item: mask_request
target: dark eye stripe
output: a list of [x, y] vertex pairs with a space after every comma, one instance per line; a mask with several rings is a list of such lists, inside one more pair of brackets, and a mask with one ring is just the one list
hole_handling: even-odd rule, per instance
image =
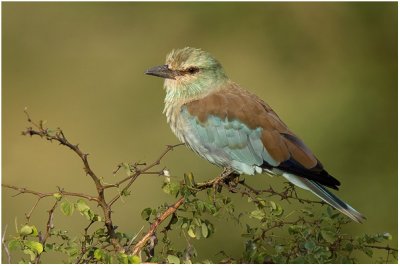
[[179, 75], [183, 76], [184, 75], [188, 75], [186, 74], [192, 75], [200, 71], [200, 68], [196, 67], [191, 67], [187, 68], [183, 70], [175, 70], [175, 72]]
[[197, 67], [190, 67], [184, 71], [187, 73], [192, 74], [193, 74], [197, 73], [200, 69]]

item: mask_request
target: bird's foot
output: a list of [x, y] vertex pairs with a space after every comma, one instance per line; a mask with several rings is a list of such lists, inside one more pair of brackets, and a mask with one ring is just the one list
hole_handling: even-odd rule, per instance
[[229, 190], [232, 192], [233, 192], [237, 185], [240, 181], [239, 176], [240, 178], [240, 174], [239, 174], [230, 168], [226, 167], [225, 167], [223, 171], [220, 175], [220, 181], [218, 182], [218, 186], [222, 188], [223, 183], [224, 184], [227, 185]]
[[239, 174], [232, 169], [228, 167], [224, 167], [223, 171], [220, 175], [221, 179], [224, 180], [231, 180], [236, 178], [240, 176], [240, 174]]

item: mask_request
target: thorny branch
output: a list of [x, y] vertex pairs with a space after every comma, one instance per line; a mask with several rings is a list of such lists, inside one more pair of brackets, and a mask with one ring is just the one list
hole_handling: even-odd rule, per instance
[[[37, 198], [32, 208], [25, 215], [28, 222], [31, 217], [33, 212], [43, 198], [50, 197], [54, 197], [55, 193], [59, 193], [63, 196], [69, 196], [83, 198], [97, 203], [102, 209], [104, 216], [104, 222], [107, 229], [107, 233], [109, 237], [109, 241], [117, 252], [126, 252], [133, 255], [140, 255], [142, 250], [155, 235], [158, 228], [167, 218], [175, 214], [185, 202], [185, 197], [181, 197], [164, 211], [151, 223], [149, 228], [145, 234], [132, 246], [132, 242], [136, 239], [137, 235], [133, 238], [124, 246], [118, 241], [111, 215], [112, 211], [112, 206], [132, 185], [140, 175], [148, 174], [153, 175], [164, 175], [164, 169], [159, 171], [153, 169], [160, 165], [163, 158], [171, 151], [175, 148], [184, 144], [168, 145], [155, 161], [149, 164], [143, 163], [135, 163], [129, 166], [132, 170], [130, 175], [113, 184], [103, 184], [102, 180], [95, 173], [92, 169], [88, 159], [89, 154], [84, 152], [80, 149], [78, 144], [72, 144], [66, 137], [63, 131], [58, 127], [55, 131], [45, 127], [45, 123], [43, 120], [36, 123], [31, 119], [27, 111], [24, 111], [27, 117], [27, 121], [32, 125], [21, 134], [32, 136], [39, 136], [51, 142], [55, 141], [61, 145], [69, 148], [79, 157], [82, 162], [84, 171], [92, 180], [96, 187], [97, 195], [90, 195], [82, 193], [70, 192], [60, 188], [55, 192], [41, 192], [6, 184], [2, 184], [2, 186], [19, 192], [15, 196], [22, 194], [31, 194], [36, 196]], [[305, 199], [299, 197], [291, 185], [287, 186], [283, 192], [278, 192], [271, 187], [261, 190], [255, 189], [239, 179], [239, 176], [228, 169], [224, 169], [224, 172], [220, 175], [203, 183], [198, 183], [190, 189], [196, 193], [211, 188], [215, 189], [225, 187], [230, 191], [236, 193], [240, 193], [257, 201], [255, 196], [265, 193], [269, 196], [278, 196], [282, 199], [288, 200], [291, 199], [301, 202], [310, 203], [325, 204], [324, 202]], [[39, 242], [44, 246], [51, 235], [51, 231], [54, 226], [54, 213], [59, 201], [57, 200], [48, 212], [48, 218], [45, 232], [39, 234]], [[302, 217], [296, 222], [283, 222], [272, 224], [260, 237], [262, 238], [268, 231], [286, 224], [293, 224], [301, 222]], [[118, 189], [118, 193], [107, 202], [104, 191], [113, 188]], [[83, 240], [80, 255], [77, 259], [77, 263], [85, 262], [83, 258], [88, 248]], [[6, 228], [3, 234], [2, 241], [9, 263], [12, 261], [5, 240]], [[374, 246], [367, 246], [367, 247], [386, 250], [390, 253], [398, 250], [390, 247]], [[94, 222], [92, 220], [89, 225], [84, 229], [84, 237], [88, 236], [87, 231]], [[115, 175], [124, 164], [119, 164], [114, 172]], [[39, 263], [41, 254], [38, 254], [34, 262]]]
[[107, 203], [105, 199], [104, 191], [104, 187], [101, 183], [100, 178], [95, 174], [90, 165], [88, 159], [88, 153], [85, 153], [80, 149], [78, 144], [75, 145], [69, 142], [65, 136], [64, 132], [59, 128], [54, 132], [44, 127], [44, 122], [40, 120], [38, 124], [33, 122], [29, 114], [26, 109], [24, 111], [27, 117], [28, 122], [32, 124], [33, 127], [29, 127], [21, 134], [32, 136], [36, 135], [49, 141], [55, 141], [62, 145], [67, 147], [71, 149], [81, 160], [84, 166], [84, 170], [86, 174], [90, 176], [94, 183], [96, 187], [98, 196], [97, 194], [96, 200], [102, 209], [103, 210], [105, 223], [107, 229], [111, 240], [116, 246], [116, 248], [118, 244], [115, 240], [115, 229], [111, 217], [111, 208]]
[[[15, 186], [14, 185], [2, 184], [3, 187], [9, 188], [18, 191], [18, 192], [14, 197], [19, 195], [22, 194], [31, 194], [35, 195], [39, 198], [37, 199], [42, 199], [48, 197], [53, 197], [56, 193], [60, 193], [63, 196], [70, 196], [84, 198], [90, 201], [94, 201], [96, 202], [98, 201], [97, 197], [89, 195], [83, 193], [69, 192], [62, 189], [60, 189], [56, 192], [51, 192], [45, 193], [32, 190]], [[30, 211], [29, 215], [30, 218], [31, 212], [32, 211]], [[37, 205], [37, 203], [34, 204]]]
[[[147, 233], [137, 243], [133, 248], [131, 254], [138, 255], [147, 242], [155, 233], [160, 224], [166, 219], [177, 211], [181, 205], [185, 202], [185, 197], [180, 197], [177, 201], [160, 215], [156, 219], [151, 225]], [[225, 171], [220, 175], [215, 178], [204, 183], [196, 184], [195, 190], [199, 191], [219, 185], [232, 179], [238, 176], [230, 171]]]
[[[152, 163], [142, 169], [138, 168], [137, 165], [139, 164], [134, 164], [134, 172], [133, 174], [114, 184], [105, 186], [105, 188], [116, 187], [118, 188], [121, 184], [129, 180], [128, 184], [123, 187], [122, 191], [127, 191], [136, 179], [136, 178], [142, 174], [148, 174], [148, 170], [152, 169], [154, 166], [158, 166], [161, 162], [161, 160], [165, 157], [167, 153], [171, 151], [176, 147], [183, 145], [184, 144], [177, 144], [175, 145], [167, 145], [167, 147], [165, 151]], [[114, 204], [121, 196], [120, 192], [119, 194], [114, 197], [109, 203], [110, 206]], [[154, 174], [162, 175], [162, 171], [158, 172], [153, 172], [150, 174]], [[118, 166], [117, 170], [113, 172], [115, 173], [120, 169], [121, 165], [118, 165]], [[145, 165], [147, 164], [143, 164], [141, 165]]]
[[[40, 244], [41, 242], [42, 246], [45, 246], [46, 242], [48, 239], [50, 235], [51, 231], [54, 227], [54, 212], [59, 202], [60, 201], [56, 200], [53, 206], [48, 212], [48, 219], [46, 225], [46, 230], [43, 235], [41, 232], [39, 235]], [[36, 263], [36, 264], [40, 262], [41, 254], [43, 253], [41, 253], [37, 255], [34, 262]]]
[[82, 260], [88, 249], [86, 245], [87, 238], [89, 238], [88, 231], [91, 226], [96, 222], [92, 220], [84, 229], [84, 238], [82, 242], [81, 240], [81, 253], [79, 257], [77, 259], [75, 263], [76, 264], [78, 264], [82, 262]]
[[253, 194], [258, 195], [265, 193], [269, 194], [269, 196], [278, 196], [282, 199], [280, 200], [285, 200], [289, 201], [289, 199], [293, 199], [296, 200], [301, 203], [307, 203], [311, 204], [313, 203], [318, 204], [325, 205], [328, 204], [322, 201], [318, 201], [301, 198], [299, 197], [294, 189], [293, 185], [289, 183], [289, 185], [281, 192], [279, 192], [275, 190], [270, 186], [268, 189], [264, 189], [260, 190], [253, 188], [244, 182], [240, 182], [239, 184], [241, 185]]
[[164, 220], [177, 211], [180, 206], [184, 203], [185, 199], [184, 197], [181, 197], [176, 203], [171, 206], [165, 211], [151, 224], [150, 228], [147, 233], [143, 236], [141, 240], [139, 240], [132, 250], [132, 254], [137, 255], [138, 255], [147, 242], [155, 233], [158, 227]]
[[[55, 141], [61, 145], [69, 148], [79, 157], [82, 162], [85, 173], [90, 176], [96, 187], [97, 192], [96, 196], [89, 195], [82, 193], [70, 192], [60, 189], [56, 192], [45, 193], [15, 186], [14, 185], [2, 184], [3, 187], [9, 188], [18, 192], [15, 196], [22, 194], [31, 194], [37, 196], [37, 199], [34, 205], [26, 215], [28, 221], [41, 199], [48, 197], [53, 197], [55, 193], [59, 193], [63, 196], [70, 196], [84, 198], [90, 201], [95, 201], [102, 209], [104, 216], [104, 222], [107, 229], [110, 240], [116, 251], [123, 251], [123, 249], [118, 242], [115, 231], [111, 215], [112, 211], [111, 206], [121, 197], [121, 193], [117, 193], [108, 203], [105, 197], [104, 190], [111, 188], [118, 188], [126, 182], [128, 182], [122, 189], [122, 191], [127, 191], [137, 178], [143, 174], [156, 174], [161, 175], [163, 171], [151, 171], [154, 167], [159, 165], [166, 154], [182, 144], [172, 145], [168, 145], [167, 147], [155, 161], [147, 165], [145, 164], [135, 164], [134, 171], [131, 175], [112, 185], [104, 185], [101, 180], [92, 169], [88, 159], [89, 154], [82, 151], [78, 144], [72, 144], [66, 137], [64, 132], [59, 128], [52, 130], [44, 126], [46, 122], [41, 120], [37, 123], [32, 120], [26, 109], [23, 111], [26, 114], [27, 120], [31, 125], [21, 134], [31, 136], [38, 136], [51, 142]], [[49, 235], [49, 231], [51, 228], [48, 223], [45, 237], [41, 240], [45, 243]], [[54, 210], [49, 213], [49, 222], [52, 221], [53, 213]], [[35, 262], [39, 262], [40, 258], [39, 255]], [[138, 167], [143, 165], [143, 168]], [[55, 209], [57, 203], [54, 206]]]

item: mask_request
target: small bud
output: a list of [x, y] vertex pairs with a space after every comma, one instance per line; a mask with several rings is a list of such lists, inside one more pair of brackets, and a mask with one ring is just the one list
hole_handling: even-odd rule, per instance
[[170, 177], [170, 173], [168, 169], [164, 169], [163, 171], [163, 175], [167, 177]]
[[63, 196], [59, 193], [54, 193], [53, 196], [54, 197], [58, 200], [60, 200], [62, 197]]

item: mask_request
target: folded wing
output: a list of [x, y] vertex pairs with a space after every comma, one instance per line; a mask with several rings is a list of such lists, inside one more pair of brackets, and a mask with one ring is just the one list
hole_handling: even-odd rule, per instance
[[[256, 96], [242, 89], [237, 85], [233, 83], [226, 87], [208, 95], [204, 98], [187, 103], [182, 109], [182, 115], [186, 116], [199, 141], [210, 149], [214, 149], [216, 153], [222, 149], [238, 165], [256, 166], [268, 170], [276, 169], [312, 180], [322, 185], [336, 189], [341, 183], [326, 172], [321, 164], [313, 154], [297, 136], [289, 130], [272, 109], [264, 102]], [[222, 160], [227, 158], [218, 159], [218, 155], [212, 160]]]

